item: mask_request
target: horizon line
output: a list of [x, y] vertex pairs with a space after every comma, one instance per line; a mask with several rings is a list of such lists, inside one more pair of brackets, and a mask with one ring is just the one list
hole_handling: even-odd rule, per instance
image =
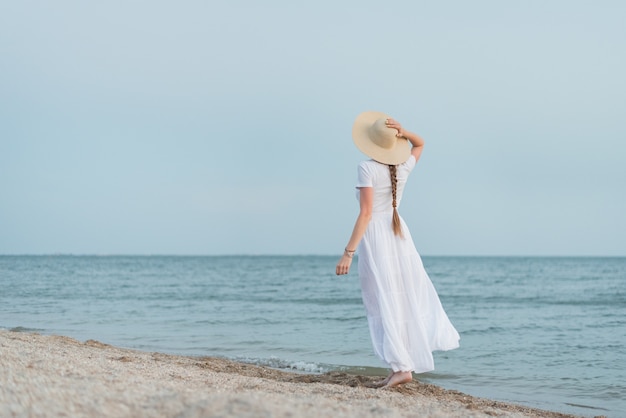
[[[300, 253], [295, 253], [291, 254], [285, 253], [230, 253], [214, 254], [156, 253], [85, 253], [60, 252], [56, 253], [1, 253], [0, 257], [39, 256], [43, 257], [50, 256], [98, 257], [336, 257], [340, 257], [342, 254]], [[563, 254], [560, 255], [550, 254], [447, 254], [418, 254], [422, 257], [444, 257], [490, 258], [624, 258], [626, 255], [613, 255]]]

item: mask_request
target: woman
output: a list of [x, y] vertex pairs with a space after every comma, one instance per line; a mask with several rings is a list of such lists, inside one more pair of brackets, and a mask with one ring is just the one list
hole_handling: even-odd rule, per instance
[[374, 351], [392, 370], [388, 377], [376, 385], [392, 387], [412, 381], [412, 372], [423, 373], [434, 369], [432, 351], [458, 348], [459, 335], [447, 317], [436, 292], [425, 270], [407, 227], [397, 210], [408, 177], [421, 155], [425, 141], [419, 136], [404, 129], [399, 122], [380, 112], [364, 112], [357, 117], [352, 132], [354, 142], [361, 151], [373, 159], [359, 163], [358, 172], [357, 194], [360, 204], [360, 210], [352, 234], [343, 254], [336, 267], [336, 275], [348, 274], [354, 254], [358, 247], [358, 272]]

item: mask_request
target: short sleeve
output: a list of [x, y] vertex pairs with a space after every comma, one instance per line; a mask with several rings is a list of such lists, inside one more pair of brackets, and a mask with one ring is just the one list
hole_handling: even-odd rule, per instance
[[364, 161], [359, 164], [358, 169], [358, 174], [356, 188], [364, 187], [373, 187], [373, 171], [371, 165], [366, 162], [368, 161]]
[[410, 173], [416, 165], [416, 161], [415, 156], [411, 154], [408, 160], [402, 164]]

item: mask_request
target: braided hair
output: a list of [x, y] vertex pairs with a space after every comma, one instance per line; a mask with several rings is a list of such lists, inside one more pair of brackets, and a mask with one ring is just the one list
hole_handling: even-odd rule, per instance
[[392, 195], [393, 217], [392, 218], [392, 227], [395, 235], [403, 237], [401, 224], [399, 216], [397, 209], [397, 166], [393, 165], [389, 165], [390, 175], [391, 179]]

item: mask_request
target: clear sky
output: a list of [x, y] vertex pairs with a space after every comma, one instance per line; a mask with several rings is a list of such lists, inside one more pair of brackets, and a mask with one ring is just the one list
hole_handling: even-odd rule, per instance
[[0, 2], [0, 254], [341, 254], [359, 211], [354, 192], [357, 163], [365, 157], [352, 145], [351, 128], [355, 116], [363, 110], [385, 111], [425, 138], [425, 151], [407, 186], [400, 211], [410, 227], [418, 250], [425, 255], [626, 255], [626, 2], [620, 0], [462, 1], [184, 1], [21, 1]]

